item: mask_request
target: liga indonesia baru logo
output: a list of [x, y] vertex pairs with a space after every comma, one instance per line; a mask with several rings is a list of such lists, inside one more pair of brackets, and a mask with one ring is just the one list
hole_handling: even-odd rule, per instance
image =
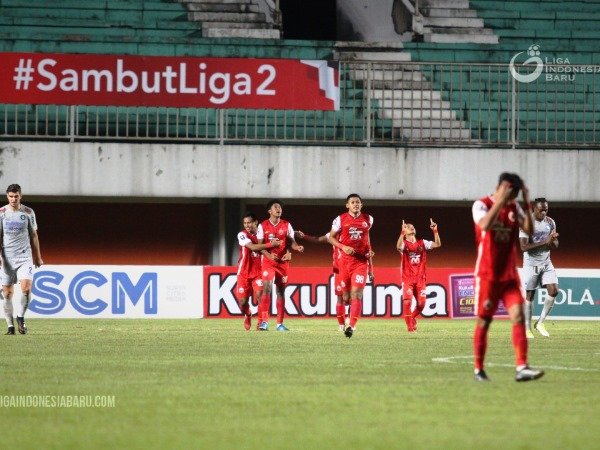
[[526, 52], [520, 52], [514, 55], [511, 60], [509, 66], [512, 77], [516, 80], [523, 83], [530, 83], [538, 79], [543, 71], [544, 63], [540, 56], [541, 54], [539, 45], [533, 44], [527, 50], [528, 59], [523, 62], [523, 66], [528, 66], [532, 64], [537, 64], [533, 72], [526, 74], [522, 74], [518, 73], [515, 67], [515, 61], [517, 57]]

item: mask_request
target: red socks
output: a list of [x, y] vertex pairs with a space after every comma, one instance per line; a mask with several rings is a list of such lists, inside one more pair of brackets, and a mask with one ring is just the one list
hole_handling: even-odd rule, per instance
[[259, 321], [264, 322], [268, 321], [269, 316], [270, 296], [271, 295], [263, 294], [261, 298], [261, 301], [259, 305]]
[[412, 300], [413, 299], [402, 299], [402, 306], [403, 316], [406, 323], [407, 328], [408, 332], [413, 330], [412, 318], [411, 309], [410, 311]]
[[345, 325], [345, 320], [346, 316], [345, 305], [344, 303], [337, 303], [336, 306], [336, 315], [338, 322], [339, 325]]
[[277, 324], [282, 324], [283, 322], [285, 311], [285, 302], [283, 298], [277, 298], [276, 302], [277, 310]]
[[361, 313], [362, 305], [362, 304], [361, 300], [357, 299], [351, 299], [350, 308], [350, 326], [354, 329]]
[[527, 359], [528, 345], [526, 335], [525, 325], [522, 323], [518, 324], [513, 324], [512, 329], [512, 341], [515, 353], [515, 362], [516, 366], [527, 365]]
[[474, 345], [474, 358], [475, 370], [482, 370], [486, 351], [487, 349], [487, 343], [488, 329], [477, 325], [475, 327], [473, 343]]

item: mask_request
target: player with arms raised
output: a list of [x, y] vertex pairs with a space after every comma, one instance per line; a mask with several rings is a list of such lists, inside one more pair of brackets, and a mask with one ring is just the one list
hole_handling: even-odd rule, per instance
[[[416, 317], [421, 313], [425, 306], [426, 302], [426, 271], [427, 251], [441, 247], [441, 241], [438, 230], [437, 224], [430, 218], [430, 227], [433, 232], [434, 237], [434, 241], [430, 241], [416, 238], [416, 231], [414, 225], [402, 221], [401, 233], [397, 242], [397, 250], [401, 253], [402, 259], [401, 263], [402, 279], [402, 291], [403, 313], [408, 331], [414, 333], [417, 329]], [[411, 313], [410, 309], [413, 297], [414, 296], [417, 302], [415, 310]]]
[[0, 274], [2, 281], [3, 307], [8, 328], [7, 335], [15, 335], [15, 330], [13, 320], [13, 309], [12, 298], [15, 284], [19, 281], [22, 293], [21, 301], [17, 311], [17, 322], [19, 334], [27, 334], [27, 328], [24, 321], [24, 315], [29, 303], [34, 267], [39, 267], [43, 264], [37, 231], [37, 223], [34, 211], [21, 203], [22, 196], [19, 184], [10, 184], [6, 190], [7, 198], [9, 203], [0, 209], [0, 234], [2, 238], [2, 270]]
[[[526, 338], [523, 311], [523, 297], [517, 267], [516, 246], [520, 226], [529, 235], [532, 231], [532, 219], [527, 188], [521, 179], [517, 174], [504, 172], [500, 176], [495, 192], [474, 202], [472, 209], [478, 253], [475, 270], [475, 305], [477, 317], [474, 333], [474, 369], [476, 381], [490, 381], [484, 370], [484, 360], [487, 347], [488, 330], [501, 298], [504, 303], [512, 323], [512, 339], [516, 362], [516, 381], [527, 381], [537, 379], [544, 375], [543, 371], [529, 368], [527, 358], [528, 343]], [[515, 201], [522, 189], [524, 209]]]
[[261, 296], [262, 290], [261, 255], [260, 251], [264, 249], [268, 249], [279, 246], [281, 241], [277, 239], [263, 244], [259, 244], [256, 236], [258, 225], [258, 217], [252, 212], [247, 212], [242, 219], [244, 229], [238, 233], [239, 252], [237, 278], [236, 291], [236, 297], [241, 309], [244, 314], [244, 329], [249, 330], [251, 326], [251, 315], [249, 301], [249, 297], [252, 296], [259, 306], [257, 317], [259, 322], [262, 320]]
[[338, 262], [340, 274], [340, 284], [342, 288], [344, 302], [350, 301], [350, 321], [344, 332], [349, 339], [356, 329], [356, 324], [361, 313], [363, 292], [365, 286], [368, 281], [373, 279], [372, 260], [372, 255], [369, 232], [373, 224], [373, 217], [361, 212], [363, 204], [361, 198], [358, 194], [353, 193], [347, 196], [346, 204], [347, 212], [335, 218], [332, 224], [329, 240], [332, 245], [341, 250]]

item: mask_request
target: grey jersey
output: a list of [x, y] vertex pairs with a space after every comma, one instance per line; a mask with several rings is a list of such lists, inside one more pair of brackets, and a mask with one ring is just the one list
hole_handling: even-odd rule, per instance
[[9, 205], [0, 208], [0, 232], [2, 236], [2, 256], [4, 261], [12, 265], [32, 258], [30, 237], [30, 233], [34, 230], [38, 230], [34, 211], [30, 208], [21, 204], [19, 210], [13, 212]]
[[[554, 220], [546, 216], [544, 220], [538, 222], [534, 217], [533, 224], [533, 234], [531, 237], [521, 229], [519, 233], [519, 238], [528, 238], [529, 243], [538, 243], [547, 240], [550, 234], [556, 230], [556, 226]], [[550, 246], [541, 246], [523, 253], [523, 266], [540, 266], [550, 262]]]

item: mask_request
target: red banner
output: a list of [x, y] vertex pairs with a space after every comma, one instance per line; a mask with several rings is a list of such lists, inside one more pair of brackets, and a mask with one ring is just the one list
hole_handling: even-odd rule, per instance
[[339, 110], [339, 66], [337, 61], [310, 60], [132, 56], [124, 55], [11, 53], [10, 53], [0, 53], [0, 103], [118, 106], [143, 106], [307, 110]]
[[[286, 314], [291, 317], [336, 317], [335, 304], [337, 300], [334, 292], [331, 268], [317, 268], [291, 267], [289, 275], [289, 283], [285, 291]], [[400, 272], [398, 268], [375, 268], [375, 283], [367, 285], [364, 291], [362, 317], [402, 317]], [[236, 281], [236, 267], [216, 267], [204, 266], [204, 309], [206, 318], [215, 317], [223, 318], [241, 315], [234, 293]], [[427, 273], [427, 304], [423, 312], [424, 317], [452, 317], [453, 291], [456, 291], [456, 304], [473, 306], [472, 297], [468, 299], [468, 292], [463, 288], [460, 293], [451, 285], [451, 276], [463, 276], [473, 269], [440, 269], [430, 268]], [[275, 301], [271, 301], [271, 312], [275, 314]], [[256, 313], [256, 304], [253, 299], [252, 312]], [[465, 308], [461, 308], [461, 316], [465, 316]]]

